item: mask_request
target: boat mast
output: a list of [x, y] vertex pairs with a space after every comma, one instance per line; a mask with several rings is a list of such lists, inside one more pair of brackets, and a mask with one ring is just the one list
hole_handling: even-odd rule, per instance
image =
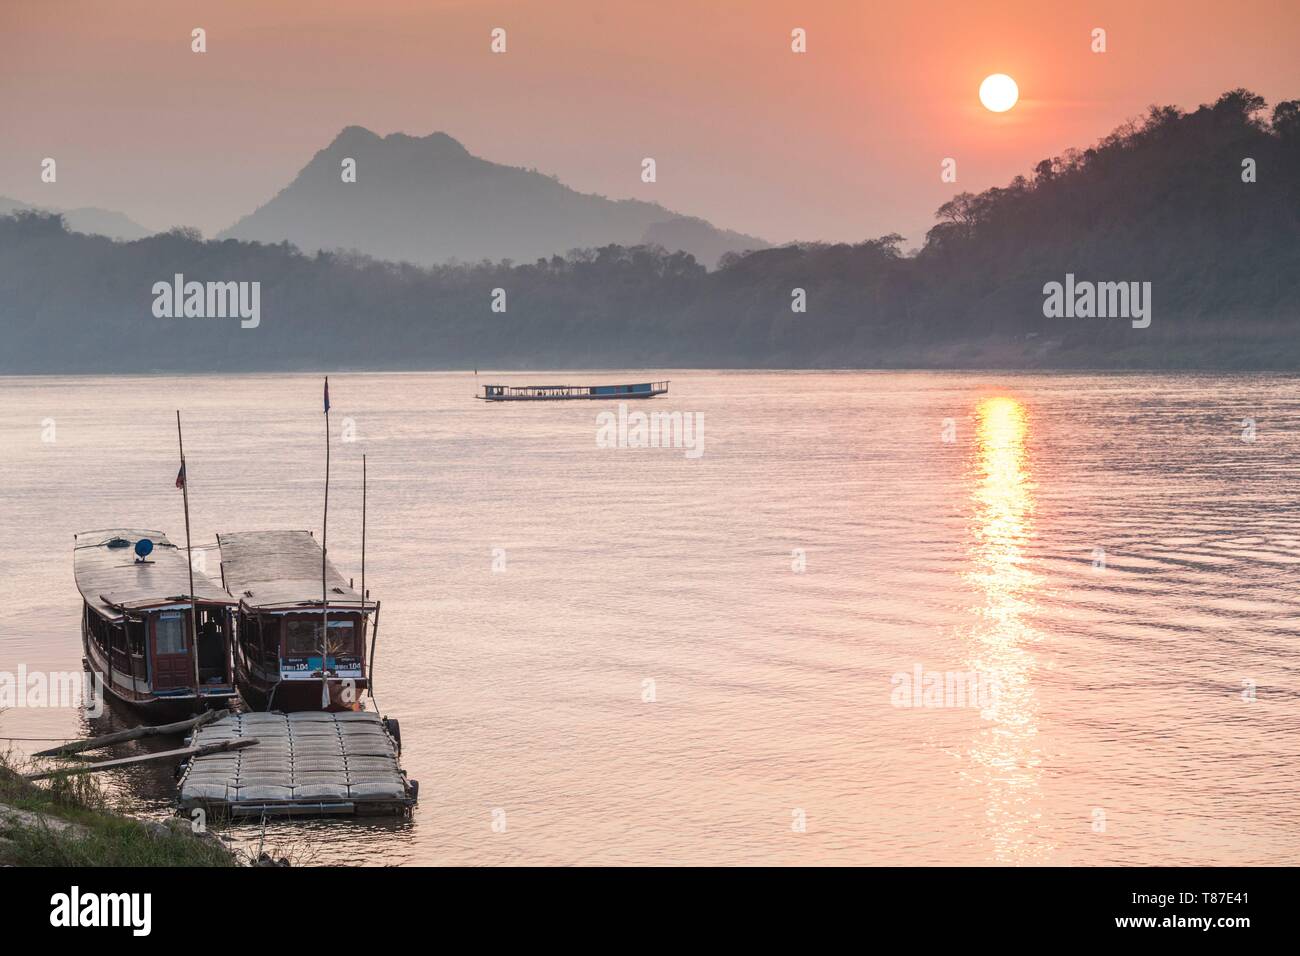
[[330, 702], [327, 672], [328, 638], [328, 597], [326, 572], [327, 564], [327, 538], [330, 465], [330, 434], [329, 417], [330, 405], [328, 387], [328, 379], [326, 375], [324, 387], [324, 404], [326, 443], [324, 505], [322, 532], [322, 560], [321, 565], [322, 587], [322, 633], [321, 646], [322, 656], [321, 669], [322, 685], [321, 704], [322, 710], [327, 710]]
[[[189, 512], [188, 505], [188, 477], [183, 447], [183, 439], [180, 413], [177, 409], [178, 444], [180, 457], [186, 536], [186, 546], [189, 581], [189, 592], [191, 635], [191, 648], [194, 672], [195, 706], [197, 712], [202, 710], [199, 658], [196, 600], [194, 584]], [[124, 637], [128, 628], [127, 617], [124, 612]]]
[[[367, 599], [367, 593], [365, 585], [366, 528], [367, 496], [367, 476], [366, 455], [363, 454], [362, 510], [361, 545], [361, 577], [362, 613], [361, 617], [362, 627], [360, 635], [361, 645], [361, 651], [365, 650], [364, 628], [368, 618], [366, 611]], [[367, 658], [365, 676], [369, 677], [369, 662]], [[366, 685], [369, 689], [369, 679]]]
[[[361, 567], [363, 623], [368, 620], [368, 593], [365, 587], [366, 518], [367, 510], [367, 482], [366, 457], [363, 453], [363, 491], [362, 514], [362, 546]], [[371, 700], [374, 700], [373, 690], [375, 649], [379, 619], [379, 606], [377, 602], [374, 619], [370, 622], [371, 628], [370, 652], [365, 661], [365, 675], [367, 682], [367, 693]], [[366, 648], [362, 632], [362, 649]]]

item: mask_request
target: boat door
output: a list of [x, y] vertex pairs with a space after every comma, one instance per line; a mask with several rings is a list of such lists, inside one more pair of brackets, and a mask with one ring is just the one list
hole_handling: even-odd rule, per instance
[[199, 613], [199, 634], [197, 644], [198, 648], [200, 679], [204, 685], [213, 684], [226, 684], [230, 682], [229, 669], [229, 648], [226, 641], [227, 628], [223, 625], [228, 619], [228, 614], [222, 609], [210, 607], [201, 607]]
[[187, 611], [163, 611], [153, 617], [152, 652], [153, 669], [151, 685], [155, 691], [193, 686], [193, 668], [189, 651], [189, 616]]

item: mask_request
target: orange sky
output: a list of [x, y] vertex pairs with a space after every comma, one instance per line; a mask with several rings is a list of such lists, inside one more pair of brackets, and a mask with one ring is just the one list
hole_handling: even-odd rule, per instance
[[[1193, 107], [1234, 86], [1247, 86], [1273, 101], [1300, 97], [1300, 1], [1262, 0], [1246, 5], [1207, 0], [1036, 2], [673, 0], [474, 2], [470, 0], [60, 0], [0, 0], [0, 196], [64, 207], [91, 205], [120, 210], [155, 229], [187, 223], [211, 235], [271, 196], [346, 124], [364, 125], [380, 133], [445, 131], [485, 158], [555, 174], [572, 187], [613, 197], [640, 197], [778, 242], [794, 239], [856, 240], [896, 230], [919, 242], [937, 206], [955, 191], [1001, 184], [1047, 155], [1091, 143], [1154, 101]], [[978, 83], [989, 72], [1009, 72], [1020, 84], [1022, 100], [1008, 115], [992, 115], [977, 104]], [[508, 53], [489, 53], [489, 31], [498, 25], [508, 30]], [[808, 54], [791, 54], [788, 37], [793, 26], [808, 30]], [[957, 186], [940, 182], [939, 163], [950, 155], [958, 160]], [[208, 53], [190, 53], [190, 30], [199, 25], [208, 32]], [[655, 156], [659, 182], [640, 183], [640, 159]], [[1109, 52], [1090, 53], [1090, 30], [1107, 29]], [[57, 159], [58, 183], [40, 183], [40, 160]]]

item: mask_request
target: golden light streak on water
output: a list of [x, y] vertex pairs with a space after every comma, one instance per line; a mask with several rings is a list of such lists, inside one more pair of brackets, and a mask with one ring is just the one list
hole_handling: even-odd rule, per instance
[[1034, 683], [1037, 663], [1032, 649], [1039, 637], [1025, 619], [1033, 610], [1038, 578], [1028, 565], [1026, 550], [1033, 535], [1034, 487], [1026, 447], [1029, 422], [1025, 407], [1013, 398], [1000, 396], [985, 399], [976, 407], [977, 427], [973, 477], [972, 568], [965, 577], [983, 594], [983, 605], [972, 609], [975, 617], [969, 666], [996, 692], [980, 712], [984, 725], [977, 733], [968, 752], [974, 775], [987, 791], [986, 815], [992, 851], [998, 861], [1013, 863], [1037, 862], [1051, 848], [1035, 835], [1042, 768], [1037, 738], [1038, 703]]

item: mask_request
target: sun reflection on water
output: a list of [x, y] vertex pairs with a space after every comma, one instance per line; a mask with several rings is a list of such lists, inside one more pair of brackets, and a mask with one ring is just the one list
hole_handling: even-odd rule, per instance
[[973, 464], [971, 566], [965, 577], [981, 591], [984, 602], [973, 609], [976, 620], [971, 630], [969, 666], [994, 683], [998, 692], [981, 713], [984, 723], [971, 743], [969, 754], [972, 771], [987, 791], [986, 815], [994, 855], [1002, 862], [1035, 862], [1052, 848], [1036, 837], [1041, 760], [1037, 742], [1038, 703], [1034, 683], [1036, 663], [1032, 648], [1038, 636], [1025, 618], [1033, 611], [1038, 577], [1030, 568], [1025, 550], [1033, 535], [1034, 489], [1026, 447], [1029, 422], [1024, 405], [1010, 397], [990, 397], [977, 406], [976, 456]]

